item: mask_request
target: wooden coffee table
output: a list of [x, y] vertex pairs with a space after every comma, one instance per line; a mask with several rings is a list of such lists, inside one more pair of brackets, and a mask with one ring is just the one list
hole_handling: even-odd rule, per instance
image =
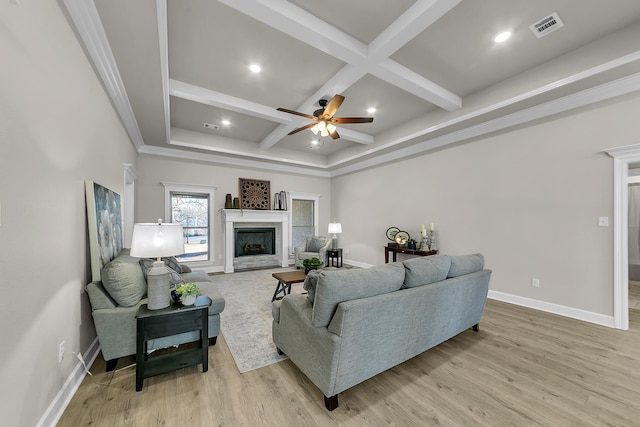
[[[274, 273], [271, 276], [278, 280], [278, 283], [272, 299], [273, 303], [276, 299], [280, 299], [286, 295], [291, 293], [291, 285], [295, 283], [300, 283], [305, 281], [306, 275], [304, 270], [301, 269], [299, 270], [290, 271]], [[281, 293], [284, 295], [281, 297], [277, 297]]]

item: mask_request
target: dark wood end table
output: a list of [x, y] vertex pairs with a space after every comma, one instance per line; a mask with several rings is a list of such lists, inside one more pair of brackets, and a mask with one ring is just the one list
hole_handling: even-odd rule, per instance
[[342, 263], [343, 257], [343, 250], [342, 248], [338, 248], [336, 249], [328, 249], [327, 252], [327, 266], [334, 266], [334, 259], [335, 261], [335, 267], [340, 268], [343, 266], [343, 261]]
[[[203, 373], [208, 371], [208, 309], [211, 304], [211, 299], [207, 296], [199, 296], [193, 306], [184, 306], [178, 303], [173, 303], [168, 308], [156, 310], [148, 310], [146, 303], [140, 307], [136, 316], [137, 325], [136, 378], [136, 391], [142, 391], [144, 379], [159, 374], [195, 365], [202, 364]], [[149, 357], [147, 350], [147, 342], [152, 339], [174, 335], [192, 331], [200, 331], [199, 346], [195, 348], [190, 348], [170, 353]]]

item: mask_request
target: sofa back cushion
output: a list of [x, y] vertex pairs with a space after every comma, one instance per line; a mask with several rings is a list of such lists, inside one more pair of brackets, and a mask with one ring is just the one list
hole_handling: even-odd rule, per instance
[[373, 267], [368, 269], [330, 270], [320, 272], [316, 286], [312, 317], [312, 324], [316, 327], [326, 327], [330, 322], [338, 306], [341, 302], [373, 296], [395, 291], [402, 287], [405, 275], [405, 269], [402, 263], [397, 262]]
[[129, 307], [136, 305], [147, 293], [147, 285], [138, 259], [121, 253], [102, 268], [101, 274], [102, 284], [113, 300], [117, 302], [120, 306]]
[[450, 269], [451, 263], [450, 257], [446, 255], [435, 255], [430, 256], [414, 258], [403, 261], [405, 273], [404, 287], [408, 288], [426, 285], [446, 279]]
[[476, 254], [456, 256], [450, 256], [451, 262], [451, 266], [447, 277], [450, 278], [456, 277], [472, 273], [477, 271], [481, 271], [484, 267], [484, 258], [482, 254], [476, 252]]

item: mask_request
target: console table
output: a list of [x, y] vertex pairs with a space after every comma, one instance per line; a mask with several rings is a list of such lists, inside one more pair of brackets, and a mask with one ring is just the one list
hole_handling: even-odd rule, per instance
[[389, 255], [390, 251], [393, 254], [392, 259], [393, 262], [396, 262], [398, 253], [405, 254], [423, 256], [428, 256], [437, 254], [439, 252], [436, 250], [431, 250], [427, 251], [415, 249], [411, 249], [400, 247], [393, 247], [385, 246], [385, 263], [389, 263]]

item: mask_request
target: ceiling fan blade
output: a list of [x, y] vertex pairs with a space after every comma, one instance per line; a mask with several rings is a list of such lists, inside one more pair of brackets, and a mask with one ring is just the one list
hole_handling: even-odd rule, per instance
[[317, 123], [313, 122], [306, 125], [293, 130], [294, 131], [289, 132], [288, 135], [292, 135], [306, 129], [313, 127]]
[[296, 111], [283, 108], [277, 108], [278, 111], [286, 112], [287, 113], [304, 117], [309, 119], [316, 120], [318, 119], [314, 116]]
[[328, 119], [332, 118], [345, 99], [344, 96], [336, 94], [331, 100], [326, 107], [323, 116], [327, 119]]
[[341, 118], [333, 118], [331, 119], [331, 123], [340, 124], [361, 123], [368, 123], [373, 122], [373, 118], [361, 117], [345, 117]]
[[330, 130], [329, 134], [331, 137], [331, 138], [335, 140], [336, 139], [340, 138], [339, 134], [338, 134], [337, 130], [333, 130], [332, 133]]

